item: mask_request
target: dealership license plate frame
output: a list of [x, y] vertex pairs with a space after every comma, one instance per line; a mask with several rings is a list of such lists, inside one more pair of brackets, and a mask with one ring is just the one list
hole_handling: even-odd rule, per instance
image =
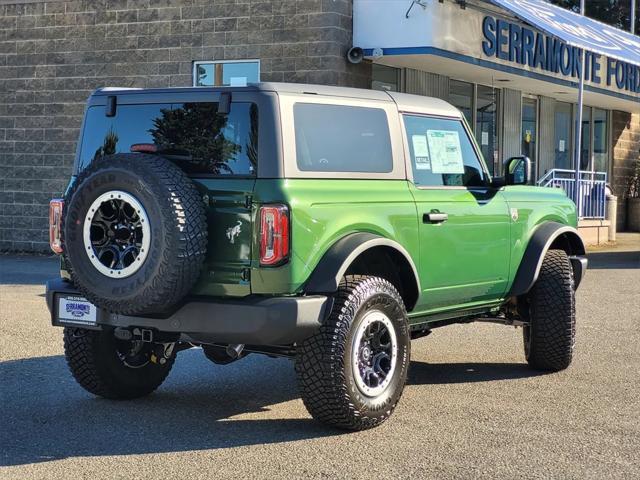
[[61, 326], [68, 326], [99, 329], [98, 321], [100, 313], [99, 309], [85, 298], [79, 295], [65, 294], [56, 294], [55, 301], [56, 310], [55, 312], [54, 323]]

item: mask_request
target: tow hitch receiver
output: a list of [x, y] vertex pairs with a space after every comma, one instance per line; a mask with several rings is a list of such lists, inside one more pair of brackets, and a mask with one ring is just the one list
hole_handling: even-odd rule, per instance
[[154, 334], [153, 330], [149, 329], [134, 328], [130, 329], [121, 327], [119, 327], [114, 330], [114, 336], [120, 340], [127, 341], [140, 341], [146, 343], [152, 343], [154, 340]]

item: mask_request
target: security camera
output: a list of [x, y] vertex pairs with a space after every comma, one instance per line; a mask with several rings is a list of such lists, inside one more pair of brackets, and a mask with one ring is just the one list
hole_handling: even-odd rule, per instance
[[347, 58], [350, 63], [355, 64], [362, 62], [364, 55], [363, 49], [359, 47], [353, 47], [348, 50], [347, 54]]

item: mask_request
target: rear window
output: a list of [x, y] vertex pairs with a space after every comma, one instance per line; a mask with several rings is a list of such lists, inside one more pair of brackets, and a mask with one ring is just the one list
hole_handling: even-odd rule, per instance
[[218, 103], [200, 103], [118, 105], [115, 117], [106, 117], [105, 107], [95, 106], [88, 109], [80, 153], [79, 170], [83, 169], [96, 158], [105, 155], [131, 152], [131, 145], [144, 143], [155, 144], [159, 152], [168, 156], [188, 174], [255, 176], [257, 167], [258, 114], [256, 104], [250, 103], [232, 102], [229, 115], [217, 115]]
[[295, 103], [294, 108], [294, 116], [297, 166], [300, 171], [327, 172], [348, 172], [381, 173], [391, 172], [393, 168], [391, 145], [386, 113], [383, 109], [362, 107], [317, 104]]

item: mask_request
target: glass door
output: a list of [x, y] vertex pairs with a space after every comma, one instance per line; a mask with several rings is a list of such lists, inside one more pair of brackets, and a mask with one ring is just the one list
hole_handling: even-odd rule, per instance
[[605, 110], [594, 108], [593, 111], [593, 161], [592, 170], [596, 172], [608, 172], [609, 143], [608, 138], [608, 112]]
[[572, 169], [573, 150], [572, 133], [572, 106], [570, 103], [556, 102], [555, 107], [555, 144], [554, 148], [555, 152], [554, 167], [560, 169]]
[[580, 156], [580, 169], [584, 171], [590, 170], [591, 160], [591, 119], [591, 107], [583, 107], [581, 133]]
[[532, 163], [532, 171], [537, 175], [537, 123], [538, 101], [536, 98], [524, 97], [522, 101], [522, 154], [528, 156]]
[[473, 108], [474, 84], [451, 79], [449, 83], [449, 102], [463, 113], [469, 125], [473, 125]]
[[475, 132], [476, 138], [480, 146], [483, 156], [492, 175], [498, 170], [498, 160], [499, 156], [498, 149], [498, 116], [499, 90], [488, 86], [478, 85], [476, 96], [476, 125]]

